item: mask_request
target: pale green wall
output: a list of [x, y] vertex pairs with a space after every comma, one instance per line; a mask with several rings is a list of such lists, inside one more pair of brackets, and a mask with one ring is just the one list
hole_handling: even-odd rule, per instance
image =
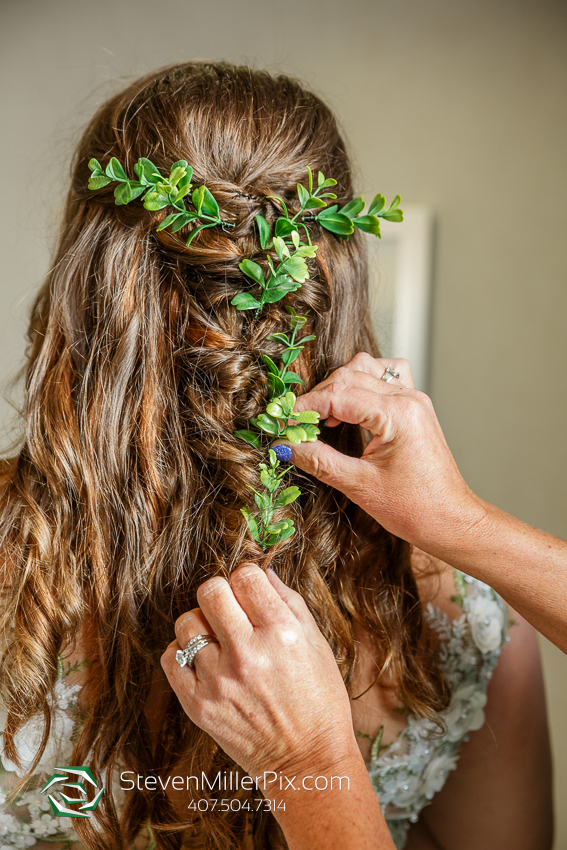
[[[325, 96], [340, 117], [355, 154], [361, 191], [400, 192], [405, 202], [427, 202], [436, 210], [437, 228], [431, 378], [432, 395], [453, 452], [469, 483], [479, 494], [538, 527], [567, 538], [566, 374], [567, 254], [566, 153], [567, 13], [565, 3], [548, 0], [306, 0], [208, 0], [90, 0], [4, 0], [1, 11], [0, 52], [3, 77], [0, 230], [3, 263], [0, 284], [0, 351], [5, 375], [17, 364], [22, 352], [23, 315], [48, 262], [48, 252], [67, 152], [72, 149], [76, 129], [118, 80], [173, 61], [191, 58], [227, 58], [296, 74]], [[567, 850], [567, 659], [543, 642], [558, 781], [559, 833], [556, 850]]]

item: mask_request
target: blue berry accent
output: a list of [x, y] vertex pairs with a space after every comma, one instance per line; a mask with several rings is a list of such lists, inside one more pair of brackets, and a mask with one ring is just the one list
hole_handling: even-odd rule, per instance
[[285, 445], [279, 445], [272, 447], [277, 459], [281, 462], [288, 462], [292, 460], [292, 452], [290, 447]]

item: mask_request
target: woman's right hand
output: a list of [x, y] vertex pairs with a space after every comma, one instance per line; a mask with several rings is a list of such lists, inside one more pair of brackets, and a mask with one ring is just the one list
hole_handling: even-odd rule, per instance
[[[176, 638], [161, 656], [162, 667], [188, 716], [208, 733], [255, 782], [281, 827], [290, 850], [393, 850], [392, 841], [354, 735], [349, 697], [332, 651], [300, 594], [287, 587], [273, 572], [268, 576], [254, 564], [243, 564], [230, 575], [230, 582], [219, 576], [208, 579], [198, 589], [197, 596], [200, 607], [182, 614], [175, 623]], [[220, 642], [208, 644], [197, 653], [193, 667], [180, 667], [174, 655], [196, 634], [214, 634]], [[254, 806], [264, 803], [256, 792]]]
[[[309, 392], [298, 397], [294, 408], [298, 411], [312, 409], [318, 411], [329, 428], [342, 422], [357, 423], [373, 435], [361, 458], [346, 456], [321, 440], [294, 445], [280, 440], [292, 449], [292, 461], [297, 467], [340, 490], [394, 534], [439, 557], [446, 555], [443, 543], [449, 532], [452, 536], [483, 521], [486, 515], [484, 504], [468, 487], [455, 464], [429, 397], [415, 389], [409, 364], [406, 360], [374, 358], [367, 353], [360, 353]], [[392, 366], [401, 376], [387, 382], [381, 379], [387, 366]]]
[[[187, 714], [200, 727], [206, 730], [227, 753], [253, 777], [267, 773], [274, 774], [329, 769], [345, 759], [361, 760], [353, 729], [349, 697], [330, 646], [323, 636], [302, 597], [282, 582], [273, 571], [266, 573], [254, 564], [244, 564], [232, 573], [229, 581], [220, 576], [211, 577], [198, 588], [199, 607], [181, 615], [174, 625], [177, 639], [169, 645], [160, 661]], [[176, 651], [182, 649], [196, 634], [214, 634], [219, 641], [200, 650], [192, 667], [180, 667], [175, 658]]]

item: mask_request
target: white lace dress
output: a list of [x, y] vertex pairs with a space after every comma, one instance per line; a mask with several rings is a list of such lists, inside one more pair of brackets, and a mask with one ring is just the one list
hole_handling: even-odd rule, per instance
[[[406, 727], [392, 745], [381, 745], [381, 731], [373, 741], [368, 770], [397, 849], [402, 850], [410, 824], [418, 820], [420, 812], [443, 786], [449, 774], [457, 765], [461, 743], [483, 725], [486, 690], [502, 648], [507, 640], [507, 614], [503, 600], [486, 584], [455, 571], [457, 595], [452, 598], [462, 608], [462, 615], [453, 621], [431, 604], [426, 609], [426, 619], [438, 635], [441, 666], [452, 691], [451, 703], [443, 715], [447, 731], [441, 738], [434, 724], [410, 716]], [[62, 847], [80, 847], [72, 827], [73, 817], [55, 817], [46, 793], [41, 792], [56, 766], [68, 766], [79, 725], [77, 697], [82, 685], [69, 683], [84, 661], [71, 666], [60, 659], [59, 675], [53, 698], [53, 730], [48, 745], [34, 774], [12, 804], [8, 805], [5, 795], [14, 784], [14, 777], [23, 776], [3, 754], [2, 731], [5, 727], [5, 711], [0, 701], [0, 850], [32, 847], [39, 842], [62, 842]], [[43, 719], [38, 717], [30, 720], [17, 736], [16, 745], [23, 763], [31, 764], [41, 738]], [[117, 802], [124, 798], [117, 776], [112, 776]], [[143, 833], [148, 839], [147, 850], [155, 846], [151, 830], [147, 825]]]

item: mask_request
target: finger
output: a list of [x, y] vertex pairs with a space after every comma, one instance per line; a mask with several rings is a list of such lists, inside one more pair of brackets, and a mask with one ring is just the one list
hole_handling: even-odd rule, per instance
[[214, 634], [212, 627], [203, 614], [200, 608], [195, 608], [180, 615], [175, 622], [175, 632], [180, 648], [184, 648], [189, 641], [195, 636], [201, 634]]
[[[352, 373], [353, 379], [350, 384], [335, 382], [321, 389], [315, 389], [297, 398], [295, 409], [300, 410], [312, 409], [318, 412], [323, 420], [333, 417], [340, 421], [359, 425], [369, 431], [375, 436], [381, 436], [383, 432], [390, 424], [390, 418], [387, 397], [408, 392], [405, 388], [392, 386], [386, 382], [374, 381], [372, 387], [368, 387], [369, 377], [358, 378], [356, 373]], [[357, 382], [365, 382], [367, 386], [357, 386]]]
[[246, 613], [252, 625], [258, 629], [289, 618], [290, 612], [268, 579], [264, 570], [253, 564], [243, 564], [230, 575], [231, 586], [238, 601]]
[[291, 462], [305, 472], [339, 490], [349, 497], [352, 501], [356, 501], [355, 495], [362, 484], [363, 487], [365, 482], [361, 480], [361, 472], [366, 470], [361, 465], [364, 461], [343, 454], [327, 444], [319, 440], [312, 442], [303, 442], [296, 446], [287, 441], [278, 442], [291, 448]]
[[291, 611], [304, 628], [307, 633], [311, 633], [316, 632], [322, 636], [315, 620], [301, 594], [295, 591], [286, 585], [272, 568], [268, 568], [266, 575], [269, 581], [280, 597], [287, 605]]
[[[330, 376], [318, 384], [314, 389], [320, 388], [335, 380], [345, 380], [345, 372], [364, 372], [379, 380], [383, 380], [383, 383], [396, 383], [414, 389], [414, 382], [410, 364], [407, 360], [400, 358], [375, 358], [365, 352], [360, 352], [347, 363], [332, 372]], [[388, 366], [395, 372], [399, 372], [399, 379], [394, 378], [389, 381], [384, 381], [383, 376]]]
[[[177, 649], [184, 649], [191, 639], [199, 635], [210, 635], [215, 636], [211, 626], [199, 608], [196, 608], [184, 613], [176, 620], [175, 629], [178, 644]], [[193, 668], [188, 665], [184, 665], [191, 669], [202, 673], [216, 668], [220, 652], [220, 647], [218, 643], [210, 643], [200, 649], [193, 661]]]
[[[369, 371], [363, 371], [352, 368], [353, 360], [348, 364], [334, 371], [330, 377], [316, 386], [310, 391], [298, 397], [294, 407], [296, 411], [312, 409], [319, 410], [317, 406], [319, 397], [312, 394], [325, 390], [336, 389], [342, 386], [367, 390], [378, 395], [385, 395], [398, 393], [405, 388], [397, 378], [386, 382], [377, 377], [377, 372], [373, 374]], [[337, 416], [330, 414], [324, 418], [324, 425], [331, 428], [344, 420]]]
[[197, 591], [197, 598], [202, 612], [211, 626], [220, 643], [222, 648], [230, 648], [252, 633], [252, 623], [236, 598], [228, 581], [220, 576], [216, 576], [209, 579], [200, 586]]
[[176, 659], [176, 653], [180, 648], [179, 643], [176, 639], [170, 643], [160, 658], [160, 662], [169, 683], [179, 698], [183, 697], [191, 701], [195, 696], [197, 685], [197, 679], [195, 670], [187, 665], [182, 668]]

